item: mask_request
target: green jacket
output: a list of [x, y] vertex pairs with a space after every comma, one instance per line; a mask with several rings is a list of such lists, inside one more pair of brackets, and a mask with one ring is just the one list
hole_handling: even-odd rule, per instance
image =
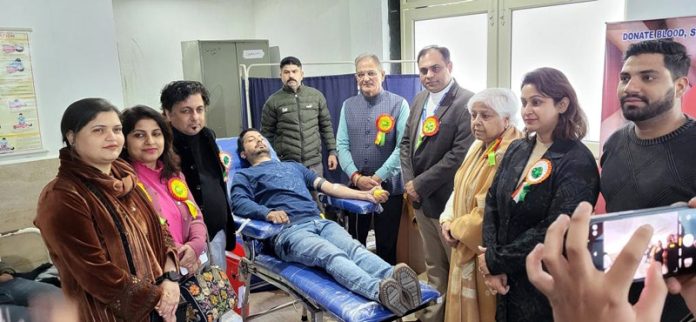
[[290, 89], [282, 88], [270, 96], [263, 107], [261, 122], [261, 132], [269, 141], [281, 160], [293, 160], [308, 166], [319, 164], [322, 160], [321, 150], [323, 141], [331, 155], [336, 153], [336, 144], [330, 116], [325, 99], [322, 93], [315, 89], [301, 84], [297, 93], [293, 93]]

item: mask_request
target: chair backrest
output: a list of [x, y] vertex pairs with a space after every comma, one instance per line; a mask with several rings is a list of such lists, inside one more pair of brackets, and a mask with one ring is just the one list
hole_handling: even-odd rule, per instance
[[[243, 167], [243, 163], [238, 154], [237, 155], [238, 137], [231, 137], [229, 138], [219, 138], [215, 140], [220, 150], [222, 160], [226, 168], [227, 173], [226, 174], [227, 178], [226, 182], [228, 195], [232, 185], [232, 180], [234, 173]], [[272, 159], [279, 160], [276, 153], [268, 141], [266, 141], [270, 151]]]

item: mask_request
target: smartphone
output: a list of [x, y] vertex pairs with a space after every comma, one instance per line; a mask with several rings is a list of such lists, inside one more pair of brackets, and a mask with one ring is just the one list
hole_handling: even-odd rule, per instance
[[637, 228], [645, 224], [651, 225], [654, 231], [653, 235], [634, 276], [634, 280], [643, 280], [652, 258], [662, 264], [662, 272], [665, 277], [692, 273], [696, 273], [696, 245], [694, 239], [696, 232], [696, 208], [689, 208], [685, 206], [670, 206], [628, 211], [593, 216], [590, 221], [589, 241], [588, 245], [594, 264], [598, 269], [607, 271]]

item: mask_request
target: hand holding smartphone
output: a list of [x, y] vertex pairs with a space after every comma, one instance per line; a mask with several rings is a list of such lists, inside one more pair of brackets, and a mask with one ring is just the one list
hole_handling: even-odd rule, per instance
[[581, 202], [571, 217], [562, 214], [549, 226], [543, 243], [536, 246], [527, 257], [526, 262], [527, 274], [531, 283], [548, 298], [552, 307], [555, 321], [574, 322], [659, 321], [667, 291], [666, 284], [660, 273], [659, 263], [653, 262], [650, 266], [643, 291], [636, 306], [630, 304], [626, 295], [633, 281], [633, 274], [640, 263], [639, 260], [651, 238], [654, 229], [648, 225], [642, 225], [635, 231], [630, 232], [631, 237], [614, 264], [615, 269], [605, 272], [595, 269], [587, 247], [587, 237], [590, 231], [590, 216], [593, 207], [588, 202]]
[[654, 228], [654, 234], [634, 276], [635, 281], [645, 279], [646, 271], [652, 259], [662, 263], [662, 272], [665, 277], [696, 273], [696, 244], [694, 238], [696, 234], [696, 208], [689, 208], [685, 206], [670, 207], [662, 207], [613, 213], [593, 216], [590, 221], [589, 241], [588, 245], [595, 267], [605, 271], [610, 268], [620, 251], [628, 241], [634, 231], [641, 225], [648, 224]]

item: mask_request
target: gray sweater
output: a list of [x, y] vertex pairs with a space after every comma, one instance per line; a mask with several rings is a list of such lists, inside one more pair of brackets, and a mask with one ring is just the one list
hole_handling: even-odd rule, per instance
[[689, 117], [684, 124], [673, 132], [658, 138], [646, 140], [639, 139], [635, 133], [635, 125], [632, 123], [615, 132], [606, 142], [601, 159], [601, 191], [606, 201], [607, 212], [611, 212], [665, 206], [681, 201], [687, 201], [696, 195], [696, 168], [693, 163], [696, 158], [696, 122]]

